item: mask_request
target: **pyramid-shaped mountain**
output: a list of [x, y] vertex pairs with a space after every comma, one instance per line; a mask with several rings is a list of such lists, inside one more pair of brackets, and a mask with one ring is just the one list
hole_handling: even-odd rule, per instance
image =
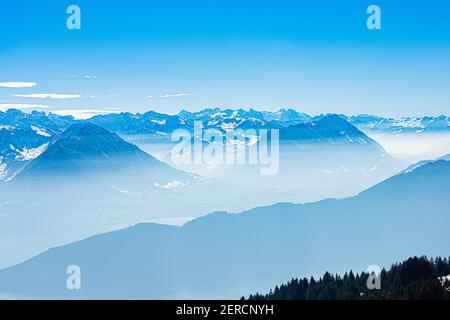
[[127, 142], [115, 134], [97, 125], [88, 122], [74, 124], [53, 139], [45, 152], [35, 159], [19, 174], [17, 178], [35, 176], [63, 175], [97, 173], [119, 172], [124, 171], [134, 171], [144, 169], [148, 169], [171, 172], [177, 171], [148, 154], [143, 151], [136, 146]]

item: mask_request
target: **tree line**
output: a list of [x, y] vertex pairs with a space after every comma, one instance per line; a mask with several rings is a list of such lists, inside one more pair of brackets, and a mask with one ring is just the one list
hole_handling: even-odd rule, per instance
[[403, 262], [392, 265], [389, 270], [382, 269], [380, 275], [380, 289], [368, 289], [367, 282], [372, 280], [374, 275], [366, 272], [355, 274], [351, 271], [346, 273], [342, 276], [326, 272], [320, 279], [295, 278], [285, 284], [276, 287], [267, 294], [261, 294], [257, 293], [249, 296], [248, 300], [450, 300], [450, 277], [445, 277], [450, 275], [450, 258], [441, 258], [429, 259], [425, 256], [410, 258]]

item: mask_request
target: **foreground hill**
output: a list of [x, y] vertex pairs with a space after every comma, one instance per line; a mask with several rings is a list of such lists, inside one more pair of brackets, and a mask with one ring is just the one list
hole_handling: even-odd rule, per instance
[[[344, 200], [328, 200], [305, 205], [281, 204], [254, 209], [240, 214], [214, 213], [177, 227], [154, 224], [140, 224], [133, 227], [92, 237], [81, 241], [49, 250], [29, 260], [0, 272], [0, 289], [1, 293], [36, 298], [234, 298], [256, 292], [266, 292], [277, 284], [297, 274], [318, 275], [329, 269], [342, 273], [350, 268], [364, 270], [370, 265], [385, 266], [398, 259], [416, 255], [445, 256], [450, 250], [450, 235], [447, 230], [450, 223], [450, 204], [448, 200], [450, 185], [450, 162], [443, 160], [427, 164], [410, 172], [392, 177], [355, 197]], [[80, 266], [82, 273], [82, 291], [66, 290], [66, 267], [74, 264]]]

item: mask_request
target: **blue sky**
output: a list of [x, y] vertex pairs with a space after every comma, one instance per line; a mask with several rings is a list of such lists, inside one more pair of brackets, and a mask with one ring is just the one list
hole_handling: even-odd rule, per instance
[[[173, 114], [183, 108], [197, 110], [207, 107], [237, 107], [273, 110], [288, 106], [312, 114], [331, 112], [351, 114], [366, 113], [391, 116], [448, 114], [450, 99], [450, 2], [446, 0], [424, 1], [383, 0], [249, 1], [179, 1], [129, 0], [108, 1], [16, 0], [1, 4], [0, 15], [0, 104], [18, 106], [39, 105], [51, 112], [64, 109], [117, 110], [140, 112], [151, 110]], [[367, 30], [366, 25], [366, 9], [371, 3], [380, 6], [382, 14], [382, 30]], [[82, 30], [67, 30], [66, 25], [66, 7], [75, 3], [81, 7]], [[1, 82], [34, 82], [34, 87], [4, 87]]]

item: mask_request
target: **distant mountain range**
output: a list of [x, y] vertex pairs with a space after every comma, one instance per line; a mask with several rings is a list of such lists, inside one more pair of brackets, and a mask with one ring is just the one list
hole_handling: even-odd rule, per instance
[[[239, 129], [279, 129], [281, 141], [300, 143], [345, 143], [351, 145], [377, 145], [378, 150], [382, 149], [376, 142], [369, 138], [341, 116], [335, 115], [325, 115], [313, 118], [303, 113], [298, 112], [292, 109], [282, 109], [276, 112], [237, 109], [235, 110], [214, 108], [192, 113], [184, 110], [177, 115], [167, 115], [151, 111], [143, 114], [120, 113], [95, 116], [87, 121], [77, 120], [70, 116], [62, 116], [50, 113], [34, 111], [28, 114], [21, 111], [12, 109], [0, 113], [0, 180], [10, 180], [32, 160], [41, 154], [65, 130], [71, 125], [83, 123], [90, 123], [98, 125], [112, 132], [125, 136], [143, 135], [148, 134], [161, 137], [165, 142], [169, 142], [168, 135], [177, 129], [193, 130], [195, 120], [201, 122], [205, 131], [215, 130], [224, 133], [230, 130]], [[53, 145], [52, 150], [57, 147]]]
[[[93, 116], [88, 122], [97, 124], [115, 133], [132, 135], [137, 134], [171, 133], [175, 129], [184, 128], [192, 130], [194, 120], [202, 122], [204, 129], [218, 129], [224, 131], [232, 129], [261, 128], [283, 128], [295, 124], [316, 121], [328, 115], [311, 116], [297, 111], [291, 108], [287, 109], [281, 109], [275, 112], [254, 110], [209, 108], [196, 112], [191, 112], [184, 110], [175, 115], [164, 114], [152, 111], [134, 114], [127, 112]], [[354, 116], [338, 115], [364, 132], [379, 132], [392, 133], [450, 131], [450, 118], [444, 115], [436, 117], [406, 117], [397, 119], [380, 117], [371, 115], [362, 115]], [[72, 124], [84, 120], [77, 120], [71, 116], [61, 116], [56, 114], [34, 111], [30, 114], [14, 109], [10, 109], [5, 112], [0, 112], [0, 130], [4, 129], [8, 130], [29, 129], [44, 135], [53, 135], [59, 133]]]
[[[54, 172], [59, 162], [61, 166], [74, 165], [74, 160], [61, 163], [63, 148], [56, 142], [70, 126], [89, 123], [114, 133], [167, 163], [180, 170], [215, 179], [223, 179], [240, 184], [244, 183], [250, 186], [269, 186], [279, 188], [281, 193], [289, 192], [291, 201], [302, 201], [330, 196], [337, 197], [347, 196], [366, 188], [398, 172], [406, 166], [390, 157], [380, 145], [342, 116], [330, 114], [312, 117], [291, 109], [282, 109], [276, 112], [211, 108], [196, 112], [181, 111], [178, 115], [167, 115], [151, 111], [143, 114], [120, 113], [95, 116], [88, 120], [77, 120], [69, 116], [62, 116], [33, 111], [30, 115], [17, 110], [10, 110], [0, 114], [0, 135], [2, 139], [0, 147], [0, 181], [11, 181], [22, 171], [22, 175], [42, 175], [43, 168], [48, 165]], [[212, 166], [178, 165], [173, 163], [171, 151], [175, 143], [170, 141], [170, 134], [177, 129], [184, 129], [192, 132], [196, 121], [201, 122], [205, 133], [215, 132], [221, 134], [237, 129], [252, 129], [257, 131], [263, 129], [278, 129], [280, 140], [280, 160], [278, 173], [269, 177], [260, 175], [260, 166], [250, 165]], [[48, 152], [37, 161], [29, 163], [48, 148]], [[52, 162], [43, 160], [59, 148], [59, 152], [50, 158]], [[197, 138], [205, 145], [210, 143], [205, 136]], [[89, 151], [89, 142], [85, 143], [77, 147]], [[248, 150], [258, 148], [257, 144], [248, 144]], [[113, 140], [103, 141], [99, 136], [99, 144], [107, 144]], [[90, 163], [93, 172], [98, 164]], [[76, 141], [82, 144], [83, 140]]]
[[341, 116], [364, 132], [381, 133], [411, 133], [434, 132], [450, 132], [450, 117], [442, 115], [435, 117], [431, 117], [427, 116], [423, 117], [405, 117], [397, 119], [391, 118], [386, 118], [368, 115], [360, 115], [356, 116]]
[[[291, 125], [316, 121], [328, 115], [311, 116], [292, 109], [281, 109], [276, 112], [236, 109], [238, 110], [213, 108], [191, 113], [185, 110], [176, 115], [167, 115], [154, 112], [149, 112], [142, 114], [135, 114], [127, 113], [96, 116], [89, 120], [103, 126], [114, 132], [128, 134], [137, 134], [162, 132], [169, 133], [177, 128], [192, 129], [193, 121], [201, 121], [205, 129], [216, 129], [224, 131], [232, 129], [246, 129], [250, 128], [259, 129], [263, 128], [270, 129], [278, 129], [287, 127]], [[450, 131], [450, 117], [445, 116], [431, 117], [405, 117], [397, 119], [366, 115], [350, 116], [338, 115], [364, 132], [383, 133], [413, 133]]]
[[[450, 185], [450, 161], [441, 160], [426, 164], [407, 173], [397, 175], [351, 198], [343, 200], [327, 200], [316, 203], [298, 205], [286, 203], [254, 209], [240, 214], [214, 213], [187, 223], [182, 228], [153, 224], [140, 224], [130, 228], [100, 235], [49, 250], [29, 260], [0, 272], [0, 289], [1, 293], [29, 298], [235, 298], [255, 292], [265, 292], [277, 284], [296, 275], [319, 275], [327, 269], [342, 272], [349, 269], [364, 270], [370, 265], [388, 266], [392, 261], [416, 255], [447, 255], [450, 249], [450, 235], [447, 228], [450, 223], [448, 192]], [[82, 271], [82, 290], [69, 291], [65, 286], [67, 266], [76, 264]]]
[[19, 110], [14, 109], [10, 109], [4, 112], [0, 112], [0, 129], [11, 131], [20, 130], [31, 130], [42, 136], [51, 136], [61, 132], [76, 121], [72, 116], [61, 116], [56, 114], [37, 111], [33, 111], [30, 113], [25, 113]]
[[[173, 145], [169, 138], [171, 133], [177, 129], [185, 129], [192, 132], [195, 121], [202, 122], [204, 132], [216, 131], [224, 134], [230, 130], [241, 129], [279, 129], [281, 145], [280, 154], [283, 162], [277, 181], [254, 181], [250, 178], [260, 174], [258, 168], [217, 168], [203, 166], [199, 168], [180, 166], [176, 168], [214, 178], [229, 179], [236, 181], [244, 180], [250, 183], [260, 185], [292, 185], [293, 180], [312, 185], [319, 180], [330, 179], [330, 174], [335, 175], [336, 187], [345, 191], [345, 195], [377, 183], [406, 167], [388, 155], [384, 149], [367, 135], [372, 133], [443, 132], [450, 130], [447, 117], [404, 118], [397, 120], [366, 115], [348, 117], [344, 115], [325, 114], [313, 117], [292, 109], [282, 109], [276, 112], [251, 110], [210, 108], [196, 112], [182, 111], [176, 115], [163, 114], [152, 111], [134, 114], [128, 113], [97, 115], [88, 120], [77, 120], [72, 117], [34, 111], [28, 114], [15, 109], [0, 113], [0, 180], [9, 181], [51, 145], [55, 138], [72, 125], [82, 123], [95, 124], [118, 135], [148, 152], [171, 164], [170, 152]], [[353, 186], [349, 188], [341, 186], [343, 176]], [[361, 182], [350, 180], [348, 172], [352, 172]], [[359, 176], [363, 173], [370, 178], [363, 181]], [[300, 158], [303, 166], [297, 166]], [[140, 138], [145, 136], [154, 138]]]

